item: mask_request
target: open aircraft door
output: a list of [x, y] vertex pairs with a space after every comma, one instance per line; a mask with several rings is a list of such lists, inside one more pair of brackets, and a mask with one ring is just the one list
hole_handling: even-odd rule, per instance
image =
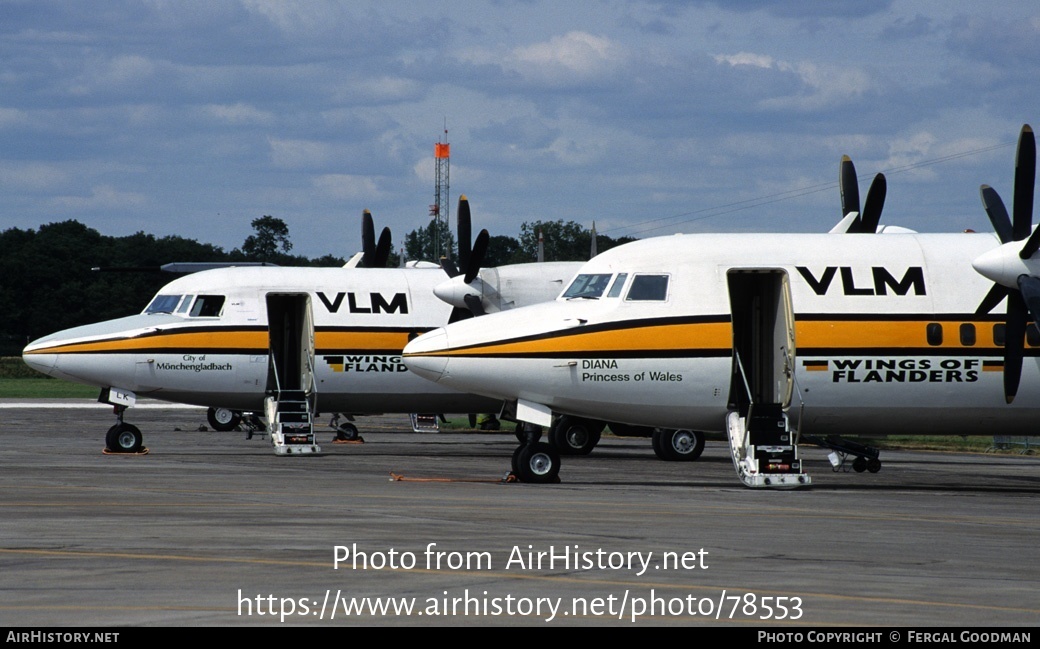
[[792, 487], [808, 485], [811, 479], [802, 472], [797, 452], [797, 433], [790, 428], [788, 413], [793, 393], [796, 350], [793, 307], [788, 273], [781, 269], [730, 269], [727, 274], [732, 323], [733, 361], [727, 420], [727, 429], [733, 462], [739, 477], [749, 487]]
[[316, 382], [314, 378], [315, 358], [314, 328], [310, 296], [306, 294], [267, 294], [266, 299], [269, 335], [269, 361], [265, 408], [269, 432], [277, 454], [284, 455], [320, 452], [320, 448], [314, 442], [313, 423], [317, 397], [315, 390]]

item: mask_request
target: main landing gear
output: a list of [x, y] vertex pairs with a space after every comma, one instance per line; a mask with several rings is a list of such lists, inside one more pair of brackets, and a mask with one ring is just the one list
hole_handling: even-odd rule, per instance
[[143, 436], [140, 430], [132, 424], [124, 422], [123, 417], [126, 406], [114, 406], [115, 413], [117, 418], [117, 423], [110, 428], [106, 435], [106, 452], [111, 453], [140, 453], [144, 451]]
[[[336, 435], [333, 442], [363, 442], [356, 425], [352, 421], [340, 422], [341, 413], [335, 413], [328, 424], [335, 431]], [[352, 419], [348, 414], [347, 419]]]
[[207, 412], [207, 419], [211, 427], [215, 430], [221, 432], [229, 432], [234, 430], [238, 427], [242, 420], [242, 413], [228, 408], [218, 408], [210, 407]]
[[562, 455], [588, 455], [600, 441], [602, 432], [606, 426], [605, 422], [564, 415], [556, 419], [552, 424], [549, 430], [549, 442]]
[[692, 461], [698, 459], [704, 450], [705, 442], [705, 436], [704, 432], [685, 429], [654, 429], [652, 436], [653, 449], [658, 458], [668, 461]]
[[520, 482], [542, 484], [559, 483], [560, 454], [555, 447], [545, 442], [539, 441], [542, 433], [541, 427], [525, 423], [517, 432], [517, 436], [521, 443], [513, 453], [512, 458], [512, 473]]

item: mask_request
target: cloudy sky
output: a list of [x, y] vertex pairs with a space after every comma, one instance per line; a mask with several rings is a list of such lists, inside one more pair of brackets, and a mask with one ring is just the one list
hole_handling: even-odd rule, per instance
[[370, 208], [379, 228], [390, 226], [397, 248], [406, 233], [427, 223], [434, 196], [434, 143], [449, 142], [451, 215], [460, 192], [470, 197], [476, 227], [515, 237], [524, 221], [565, 219], [617, 238], [704, 231], [826, 231], [839, 219], [838, 166], [842, 154], [851, 155], [861, 179], [861, 196], [878, 171], [889, 179], [883, 222], [925, 231], [991, 230], [977, 194], [980, 183], [992, 184], [1010, 205], [1016, 139], [1023, 123], [1040, 123], [1040, 4], [1032, 0], [985, 3], [974, 0], [493, 1], [159, 0], [0, 0], [0, 231], [74, 219], [111, 236], [139, 232], [182, 236], [230, 249], [241, 246], [255, 218], [270, 214], [287, 222], [295, 254], [349, 256], [360, 247], [360, 213]]

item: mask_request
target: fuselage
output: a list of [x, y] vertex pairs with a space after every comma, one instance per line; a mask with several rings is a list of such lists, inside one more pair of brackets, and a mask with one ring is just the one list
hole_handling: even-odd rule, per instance
[[[303, 306], [302, 322], [294, 338], [277, 344], [298, 347], [311, 365], [318, 411], [360, 413], [397, 412], [485, 412], [495, 407], [493, 400], [431, 383], [409, 372], [399, 356], [407, 340], [448, 322], [452, 307], [434, 296], [434, 288], [448, 279], [440, 268], [397, 269], [244, 267], [211, 270], [185, 276], [168, 283], [141, 314], [60, 331], [32, 342], [23, 351], [24, 362], [47, 375], [103, 388], [112, 387], [159, 399], [195, 405], [259, 411], [274, 379], [271, 332], [279, 329], [288, 315], [278, 298], [287, 296]], [[580, 264], [530, 265], [481, 271], [486, 286], [501, 287], [500, 275], [512, 281], [511, 273], [525, 276], [527, 292], [505, 308], [553, 298]]]
[[406, 346], [403, 359], [412, 370], [441, 385], [509, 402], [523, 401], [547, 407], [555, 413], [648, 426], [720, 431], [744, 379], [734, 357], [736, 319], [754, 318], [757, 307], [742, 287], [762, 272], [784, 277], [793, 316], [793, 341], [770, 337], [777, 349], [747, 347], [765, 365], [775, 358], [778, 378], [789, 374], [794, 385], [788, 401], [791, 417], [802, 432], [814, 434], [1033, 434], [1040, 414], [1040, 338], [1031, 326], [1018, 400], [1008, 406], [1002, 388], [1004, 315], [1000, 307], [990, 314], [975, 314], [992, 283], [972, 268], [972, 260], [1000, 245], [992, 234], [954, 234], [699, 234], [647, 239], [608, 250], [586, 264], [565, 294], [553, 302], [454, 323], [421, 336]]

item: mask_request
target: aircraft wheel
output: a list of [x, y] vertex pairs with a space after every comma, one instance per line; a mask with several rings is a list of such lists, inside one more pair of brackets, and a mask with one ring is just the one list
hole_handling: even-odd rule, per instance
[[118, 433], [120, 426], [117, 424], [109, 428], [106, 434], [106, 448], [110, 451], [116, 452], [118, 447], [116, 436]]
[[877, 458], [872, 458], [866, 462], [866, 469], [871, 473], [878, 473], [881, 469], [881, 461]]
[[337, 426], [335, 441], [345, 441], [356, 440], [359, 436], [359, 432], [356, 426], [353, 423], [347, 422]]
[[550, 443], [563, 455], [588, 455], [600, 441], [602, 427], [597, 427], [590, 422], [578, 418], [567, 416], [561, 416], [554, 424], [550, 431]]
[[114, 426], [110, 428], [106, 436], [106, 446], [110, 452], [121, 453], [139, 453], [143, 445], [143, 437], [139, 429], [130, 424], [122, 423]]
[[241, 421], [241, 414], [227, 408], [209, 408], [207, 412], [207, 418], [209, 423], [213, 429], [222, 432], [227, 432], [232, 431], [238, 426]]
[[511, 461], [511, 469], [514, 474], [518, 474], [519, 458], [520, 453], [524, 448], [524, 444], [516, 448], [512, 454]]
[[852, 467], [855, 472], [860, 473], [864, 472], [867, 468], [867, 461], [863, 456], [858, 456], [853, 462]]
[[537, 442], [520, 447], [517, 457], [516, 474], [521, 482], [541, 484], [557, 482], [560, 465], [560, 456], [556, 449], [546, 442]]
[[668, 461], [692, 461], [698, 459], [703, 452], [705, 444], [705, 437], [703, 432], [684, 429], [673, 430], [669, 429], [656, 429], [653, 433], [652, 442], [655, 453], [660, 459]]

